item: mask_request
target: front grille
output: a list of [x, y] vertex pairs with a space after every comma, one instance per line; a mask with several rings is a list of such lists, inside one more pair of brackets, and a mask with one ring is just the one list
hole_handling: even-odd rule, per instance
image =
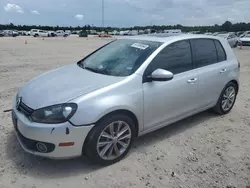
[[18, 107], [17, 105], [17, 110], [19, 111], [28, 117], [32, 115], [31, 114], [35, 111], [33, 109], [29, 107], [21, 101], [19, 105]]

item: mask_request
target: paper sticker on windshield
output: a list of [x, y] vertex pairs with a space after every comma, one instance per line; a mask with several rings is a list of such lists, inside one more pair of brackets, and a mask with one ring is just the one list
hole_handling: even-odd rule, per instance
[[135, 43], [131, 45], [131, 47], [138, 48], [144, 50], [150, 46], [148, 45], [147, 45], [139, 43]]

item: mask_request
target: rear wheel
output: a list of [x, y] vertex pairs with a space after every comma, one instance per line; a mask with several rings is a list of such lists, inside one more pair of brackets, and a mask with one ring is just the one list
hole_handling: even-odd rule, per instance
[[122, 159], [128, 152], [135, 137], [135, 128], [134, 123], [131, 118], [125, 115], [121, 114], [114, 114], [116, 115], [111, 115], [104, 118], [98, 122], [90, 133], [85, 144], [84, 149], [88, 158], [92, 160], [97, 163], [104, 165], [108, 165], [116, 162]]
[[233, 107], [236, 100], [237, 94], [237, 89], [238, 89], [236, 84], [232, 82], [229, 82], [225, 87], [222, 92], [218, 101], [215, 107], [214, 106], [214, 111], [215, 111], [220, 114], [226, 114], [230, 112]]

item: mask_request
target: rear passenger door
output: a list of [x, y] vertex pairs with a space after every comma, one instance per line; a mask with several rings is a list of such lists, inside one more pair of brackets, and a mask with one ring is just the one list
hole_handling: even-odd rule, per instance
[[218, 99], [220, 94], [226, 83], [227, 77], [227, 71], [228, 73], [227, 66], [226, 55], [224, 50], [221, 44], [218, 40], [206, 39], [192, 39], [191, 42], [193, 55], [194, 65], [198, 72], [199, 86], [199, 103], [201, 104], [201, 108], [215, 105]]

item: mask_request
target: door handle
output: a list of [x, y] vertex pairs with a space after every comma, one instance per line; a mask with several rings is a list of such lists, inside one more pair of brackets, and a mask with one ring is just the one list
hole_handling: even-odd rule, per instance
[[189, 79], [187, 82], [187, 83], [192, 84], [196, 82], [197, 80], [197, 78], [191, 78], [193, 79]]
[[224, 69], [221, 69], [220, 72], [221, 74], [226, 72], [228, 70]]

